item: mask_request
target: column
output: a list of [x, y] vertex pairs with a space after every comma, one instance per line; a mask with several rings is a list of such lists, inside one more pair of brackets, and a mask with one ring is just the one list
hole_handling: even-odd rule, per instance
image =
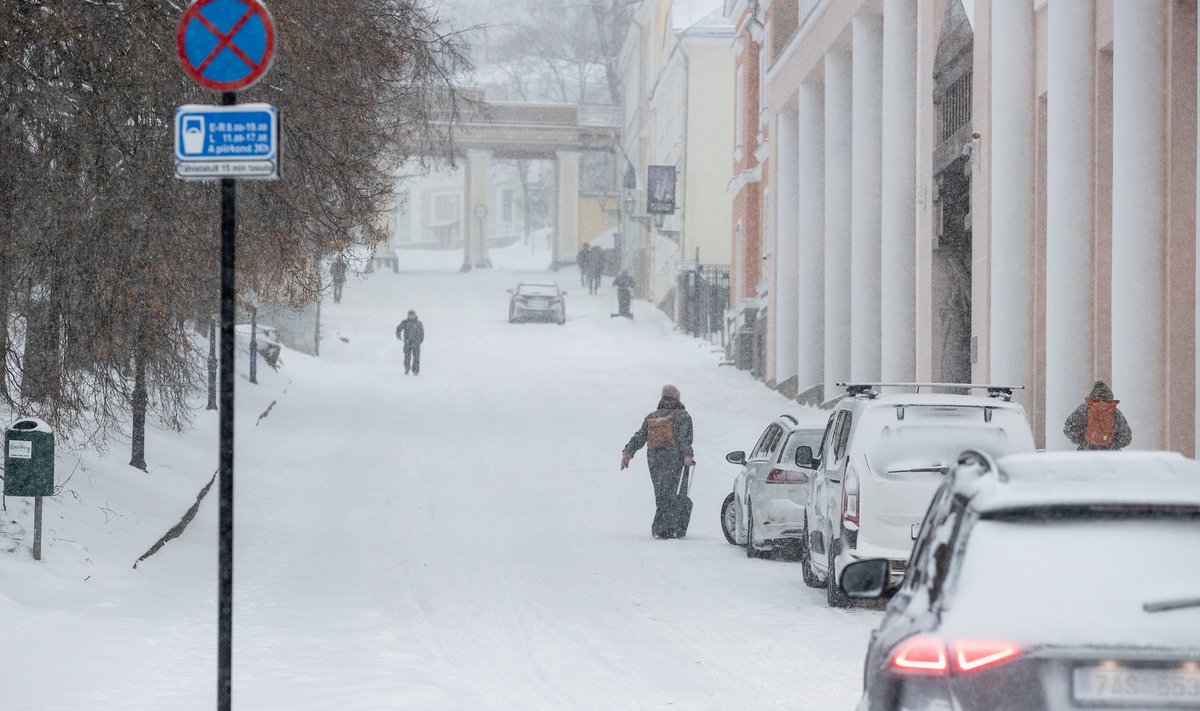
[[884, 6], [883, 55], [882, 123], [880, 264], [881, 368], [882, 381], [916, 381], [916, 248], [915, 237], [917, 70], [917, 26], [916, 3], [911, 0], [887, 0]]
[[1163, 262], [1166, 239], [1165, 207], [1167, 150], [1166, 133], [1166, 93], [1168, 89], [1166, 58], [1167, 3], [1126, 1], [1114, 3], [1113, 87], [1112, 339], [1113, 388], [1134, 434], [1133, 446], [1141, 450], [1164, 447], [1165, 374], [1164, 285]]
[[771, 168], [778, 181], [775, 192], [776, 220], [774, 257], [772, 261], [775, 273], [775, 378], [777, 386], [781, 386], [797, 375], [798, 322], [797, 314], [799, 273], [797, 233], [797, 202], [789, 197], [796, 195], [799, 172], [797, 161], [797, 113], [786, 109], [777, 114], [777, 126], [774, 134], [775, 160]]
[[579, 185], [580, 151], [557, 151], [557, 185], [558, 189], [557, 210], [557, 227], [553, 243], [552, 265], [556, 265], [565, 261], [572, 261], [580, 246], [579, 227]]
[[991, 176], [990, 331], [990, 382], [1033, 387], [1032, 361], [1034, 291], [1033, 272], [1033, 246], [1035, 227], [1035, 141], [1036, 119], [1034, 97], [1034, 14], [1031, 0], [992, 2], [991, 80], [992, 136], [990, 146]]
[[804, 395], [806, 390], [823, 382], [824, 364], [824, 326], [825, 156], [824, 90], [820, 83], [807, 82], [800, 85], [798, 96], [798, 130], [797, 153], [798, 192], [795, 197], [797, 205], [798, 265], [797, 295], [798, 301], [798, 345], [797, 356], [798, 394]]
[[1094, 268], [1093, 245], [1095, 226], [1095, 75], [1094, 0], [1056, 0], [1048, 5], [1048, 114], [1047, 118], [1046, 337], [1045, 440], [1048, 449], [1065, 449], [1073, 447], [1063, 434], [1064, 421], [1091, 389], [1094, 378], [1093, 288]]
[[493, 154], [490, 150], [471, 149], [466, 151], [466, 193], [463, 208], [464, 240], [464, 258], [463, 271], [468, 271], [472, 268], [486, 268], [491, 266], [487, 251], [487, 232], [489, 226], [495, 218], [490, 204], [491, 186], [491, 166]]
[[881, 351], [880, 284], [881, 175], [881, 110], [883, 19], [877, 15], [858, 15], [852, 21], [852, 189], [850, 283], [851, 319], [851, 378], [861, 381], [879, 380]]
[[834, 383], [850, 379], [850, 284], [851, 188], [851, 74], [849, 53], [834, 49], [824, 56], [825, 95], [824, 100], [825, 231], [824, 250], [825, 277], [824, 292], [824, 397], [827, 401], [838, 393]]

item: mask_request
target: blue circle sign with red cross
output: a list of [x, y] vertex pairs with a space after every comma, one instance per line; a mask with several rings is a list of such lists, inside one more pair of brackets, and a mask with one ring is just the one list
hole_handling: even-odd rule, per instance
[[267, 72], [274, 56], [275, 33], [269, 12], [260, 0], [195, 0], [186, 10], [178, 26], [176, 40], [178, 57], [187, 74], [204, 87], [221, 92], [236, 92], [251, 86]]

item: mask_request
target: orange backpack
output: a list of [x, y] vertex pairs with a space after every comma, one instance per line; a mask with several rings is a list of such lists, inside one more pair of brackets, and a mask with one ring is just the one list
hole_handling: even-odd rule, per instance
[[678, 410], [674, 410], [665, 415], [659, 415], [657, 410], [647, 416], [647, 446], [655, 448], [668, 448], [674, 446], [673, 421]]
[[1119, 401], [1115, 400], [1095, 400], [1087, 397], [1087, 421], [1084, 434], [1085, 443], [1092, 446], [1106, 446], [1111, 445], [1115, 437], [1115, 415], [1116, 407]]

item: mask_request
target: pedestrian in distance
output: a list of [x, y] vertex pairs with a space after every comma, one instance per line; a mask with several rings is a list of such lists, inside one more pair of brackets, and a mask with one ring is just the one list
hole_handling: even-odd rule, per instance
[[693, 440], [693, 422], [683, 403], [678, 388], [666, 384], [662, 389], [659, 403], [655, 410], [645, 417], [640, 427], [623, 449], [620, 464], [622, 470], [627, 469], [632, 458], [644, 445], [647, 449], [647, 459], [655, 496], [656, 512], [651, 532], [655, 538], [682, 537], [686, 532], [691, 513], [691, 501], [687, 497], [686, 467], [694, 467]]
[[405, 374], [419, 375], [421, 346], [425, 335], [423, 324], [418, 318], [415, 310], [409, 310], [406, 318], [397, 327], [395, 336], [403, 341], [404, 360]]
[[589, 245], [583, 244], [580, 248], [577, 254], [577, 265], [579, 269], [582, 288], [588, 286], [587, 279], [588, 279], [590, 259], [590, 252]]
[[634, 282], [627, 270], [622, 270], [612, 284], [617, 291], [618, 301], [618, 311], [617, 315], [632, 319], [631, 307], [632, 291], [634, 286]]
[[340, 303], [344, 284], [346, 279], [347, 265], [343, 255], [339, 254], [330, 267], [333, 287], [333, 294], [335, 303]]
[[594, 247], [590, 250], [589, 261], [589, 293], [593, 295], [598, 294], [600, 289], [604, 267], [605, 258], [603, 250], [599, 247]]
[[1129, 446], [1132, 440], [1132, 431], [1125, 417], [1117, 407], [1119, 401], [1115, 399], [1112, 391], [1106, 383], [1097, 379], [1090, 394], [1080, 406], [1067, 418], [1064, 428], [1064, 435], [1080, 450], [1108, 450], [1117, 451]]

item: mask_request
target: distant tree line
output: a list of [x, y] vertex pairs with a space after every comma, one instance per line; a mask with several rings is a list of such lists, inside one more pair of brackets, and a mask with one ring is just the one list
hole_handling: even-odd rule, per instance
[[[203, 380], [196, 338], [219, 308], [218, 190], [215, 183], [185, 183], [172, 177], [173, 108], [186, 103], [218, 104], [219, 97], [188, 80], [175, 57], [175, 28], [187, 4], [181, 0], [4, 0], [0, 5], [0, 410], [44, 419], [88, 445], [101, 447], [129, 421], [150, 412], [168, 426], [182, 428], [189, 422], [189, 402]], [[271, 0], [278, 38], [274, 66], [264, 80], [239, 96], [239, 102], [269, 102], [281, 109], [283, 179], [274, 183], [243, 181], [238, 190], [238, 286], [281, 301], [310, 301], [321, 287], [316, 266], [324, 254], [380, 239], [380, 216], [396, 203], [396, 165], [407, 157], [443, 154], [449, 147], [448, 122], [458, 115], [455, 78], [468, 68], [462, 43], [439, 29], [437, 15], [416, 0]]]

